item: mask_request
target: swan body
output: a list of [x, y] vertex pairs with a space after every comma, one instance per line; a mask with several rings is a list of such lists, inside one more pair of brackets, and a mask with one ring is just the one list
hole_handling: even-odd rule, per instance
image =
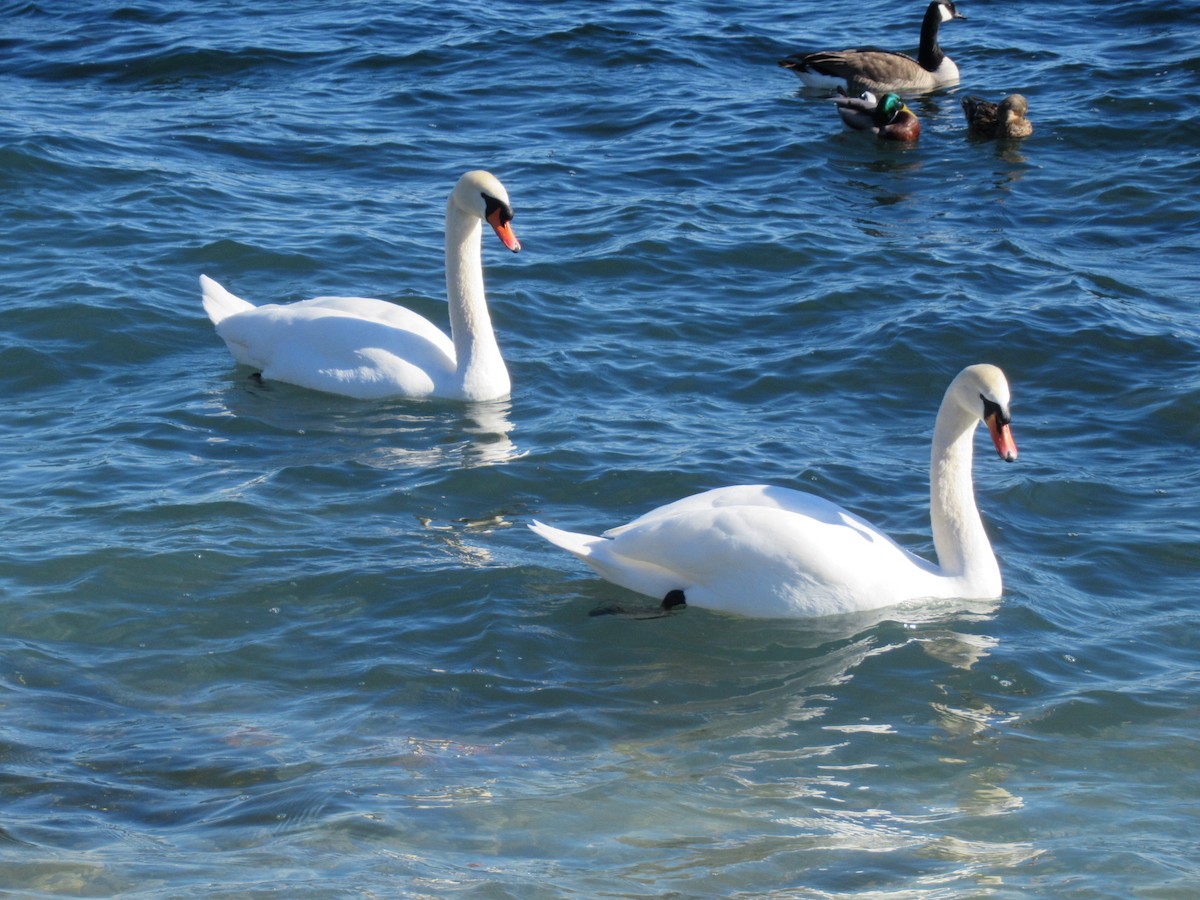
[[882, 93], [890, 91], [927, 91], [959, 81], [959, 72], [955, 63], [943, 53], [937, 40], [941, 23], [965, 18], [950, 0], [933, 0], [927, 8], [923, 21], [918, 55], [915, 59], [907, 54], [868, 47], [864, 48], [791, 55], [779, 61], [779, 65], [792, 71], [808, 86], [817, 88], [842, 89], [846, 94], [855, 95], [863, 91]]
[[844, 124], [852, 130], [869, 131], [881, 139], [902, 142], [916, 141], [920, 134], [920, 121], [896, 93], [888, 93], [878, 98], [871, 92], [865, 91], [857, 97], [837, 96], [832, 98], [837, 105], [838, 112]]
[[1033, 133], [1033, 126], [1026, 117], [1028, 110], [1027, 98], [1019, 94], [1012, 94], [1005, 97], [999, 104], [973, 96], [963, 97], [961, 103], [968, 125], [969, 132], [973, 135], [984, 138], [1024, 138]]
[[200, 276], [204, 309], [237, 362], [259, 369], [263, 378], [361, 399], [435, 397], [473, 401], [496, 399], [509, 395], [511, 383], [493, 331], [484, 293], [481, 254], [482, 222], [488, 222], [508, 249], [517, 252], [521, 247], [510, 225], [513, 215], [506, 190], [496, 177], [481, 170], [463, 174], [449, 197], [446, 216], [446, 274], [451, 337], [416, 312], [381, 300], [355, 297], [321, 297], [285, 305], [270, 304], [257, 307], [227, 291], [211, 278]]
[[605, 579], [636, 592], [664, 600], [664, 606], [680, 603], [756, 617], [810, 617], [866, 610], [922, 599], [996, 599], [1002, 588], [1000, 571], [975, 504], [972, 480], [973, 435], [978, 422], [985, 422], [1000, 458], [1013, 462], [1018, 454], [1009, 427], [1009, 387], [1001, 370], [988, 364], [965, 368], [948, 387], [937, 416], [931, 453], [931, 520], [938, 565], [907, 551], [863, 519], [829, 501], [808, 493], [773, 486], [745, 485], [715, 489], [669, 503], [600, 536], [568, 532], [535, 521], [529, 526], [540, 536], [577, 557]]

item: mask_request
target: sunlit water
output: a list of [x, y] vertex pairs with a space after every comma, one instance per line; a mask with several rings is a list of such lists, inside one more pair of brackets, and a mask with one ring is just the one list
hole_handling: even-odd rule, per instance
[[[773, 63], [793, 49], [915, 44], [921, 4], [738, 4], [5, 3], [0, 362], [0, 591], [0, 888], [14, 896], [381, 896], [1193, 897], [1197, 882], [1200, 443], [1200, 167], [1193, 101], [1200, 88], [1200, 15], [1193, 3], [969, 2], [941, 39], [964, 73], [961, 86], [912, 102], [924, 125], [916, 147], [887, 146], [842, 131], [830, 106]], [[816, 621], [753, 621], [692, 609], [651, 620], [635, 615], [653, 602], [608, 585], [523, 527], [533, 517], [593, 533], [691, 492], [730, 483], [767, 482], [816, 491], [870, 518], [917, 552], [930, 553], [926, 470], [933, 414], [953, 373], [980, 360], [1002, 365], [1013, 384], [1017, 465], [977, 454], [976, 491], [1005, 574], [1004, 598]], [[200, 271], [257, 303], [332, 293], [387, 297], [445, 322], [441, 229], [445, 198], [459, 173], [492, 169], [510, 189], [524, 251], [515, 258], [490, 239], [483, 253], [492, 311], [514, 383], [512, 399], [492, 404], [362, 403], [254, 381], [233, 363], [199, 307]], [[1018, 146], [967, 140], [959, 96], [1027, 95], [1036, 134]], [[635, 616], [588, 616], [615, 603]]]

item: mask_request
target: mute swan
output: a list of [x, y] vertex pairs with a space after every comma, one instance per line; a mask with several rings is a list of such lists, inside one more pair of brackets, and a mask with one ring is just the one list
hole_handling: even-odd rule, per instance
[[1001, 574], [975, 504], [972, 480], [973, 435], [979, 420], [985, 422], [1000, 458], [1012, 462], [1018, 455], [1009, 427], [1009, 386], [1000, 368], [974, 364], [958, 374], [945, 393], [935, 423], [931, 455], [930, 510], [934, 543], [940, 566], [912, 554], [859, 517], [815, 495], [773, 486], [747, 485], [715, 489], [667, 504], [599, 537], [558, 530], [535, 520], [529, 527], [545, 539], [576, 556], [604, 578], [634, 591], [663, 599], [664, 608], [685, 604], [757, 617], [809, 617], [873, 609], [923, 598], [997, 599], [1001, 592]]
[[924, 16], [917, 59], [899, 52], [868, 48], [791, 55], [779, 61], [780, 66], [790, 69], [809, 87], [842, 88], [847, 94], [854, 95], [866, 90], [881, 93], [889, 91], [926, 91], [957, 82], [959, 78], [958, 67], [942, 51], [938, 43], [940, 23], [965, 18], [950, 0], [932, 0]]
[[285, 305], [255, 306], [231, 294], [207, 276], [200, 275], [204, 308], [236, 361], [260, 369], [263, 378], [362, 399], [436, 397], [475, 401], [497, 399], [510, 394], [510, 379], [495, 338], [485, 298], [481, 257], [482, 221], [488, 222], [507, 248], [516, 253], [521, 247], [511, 227], [513, 214], [505, 187], [486, 171], [470, 171], [460, 178], [447, 201], [445, 255], [451, 338], [419, 314], [382, 300], [352, 297], [321, 297]]
[[920, 134], [920, 122], [896, 93], [888, 93], [877, 99], [871, 92], [865, 91], [858, 97], [837, 96], [833, 98], [838, 108], [838, 113], [845, 125], [853, 130], [870, 131], [881, 139], [902, 142], [916, 141]]
[[1005, 97], [999, 104], [973, 96], [962, 97], [961, 104], [968, 123], [968, 129], [971, 134], [985, 138], [1024, 138], [1033, 133], [1033, 126], [1026, 117], [1028, 106], [1026, 98], [1019, 94], [1012, 94]]

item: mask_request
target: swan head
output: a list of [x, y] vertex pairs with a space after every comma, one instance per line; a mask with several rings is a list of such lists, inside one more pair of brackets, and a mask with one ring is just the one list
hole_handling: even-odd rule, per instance
[[1001, 459], [1011, 463], [1017, 459], [1018, 453], [1010, 428], [1010, 389], [1004, 373], [995, 365], [979, 364], [965, 368], [953, 381], [948, 391], [965, 412], [986, 425], [996, 450]]
[[517, 252], [522, 248], [510, 224], [514, 216], [506, 189], [496, 177], [484, 170], [475, 170], [466, 173], [459, 179], [451, 195], [451, 204], [463, 213], [481, 219], [489, 224], [506, 247], [513, 252]]

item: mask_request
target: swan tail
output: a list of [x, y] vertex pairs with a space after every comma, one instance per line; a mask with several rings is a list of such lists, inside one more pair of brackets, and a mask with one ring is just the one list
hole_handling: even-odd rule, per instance
[[536, 520], [527, 526], [542, 538], [584, 561], [588, 560], [598, 547], [608, 542], [604, 538], [580, 533], [570, 532], [547, 525]]
[[255, 308], [252, 304], [232, 294], [215, 281], [202, 273], [199, 278], [202, 292], [202, 301], [205, 311], [212, 323], [216, 325], [229, 316]]
[[662, 600], [673, 590], [686, 592], [690, 585], [688, 580], [655, 563], [619, 555], [613, 551], [613, 541], [607, 538], [565, 531], [534, 520], [528, 527], [544, 539], [578, 558], [603, 578], [622, 587]]

